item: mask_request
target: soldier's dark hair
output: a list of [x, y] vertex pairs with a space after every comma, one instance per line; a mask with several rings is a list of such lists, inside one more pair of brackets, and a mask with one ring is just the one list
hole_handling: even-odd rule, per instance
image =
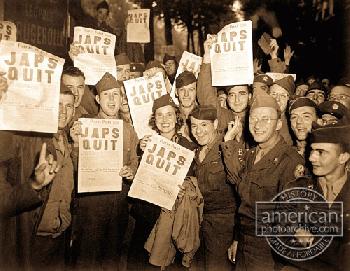
[[96, 10], [103, 9], [107, 9], [109, 13], [109, 6], [107, 2], [105, 1], [103, 1], [101, 2], [97, 5]]
[[340, 151], [340, 153], [344, 153], [346, 152], [350, 154], [350, 144], [343, 143], [339, 143]]
[[85, 80], [85, 76], [84, 73], [78, 68], [73, 66], [69, 66], [65, 68], [62, 73], [61, 78], [62, 80], [63, 75], [68, 75], [74, 77], [83, 77]]

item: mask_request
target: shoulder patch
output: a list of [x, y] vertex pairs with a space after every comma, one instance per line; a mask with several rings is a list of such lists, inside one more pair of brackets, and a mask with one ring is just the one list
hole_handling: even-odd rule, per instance
[[298, 164], [295, 168], [294, 173], [294, 177], [297, 178], [305, 176], [305, 169], [304, 165], [300, 164]]

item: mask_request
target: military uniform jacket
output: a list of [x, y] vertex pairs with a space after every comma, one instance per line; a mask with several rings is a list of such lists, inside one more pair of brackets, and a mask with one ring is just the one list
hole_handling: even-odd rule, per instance
[[[309, 271], [341, 271], [350, 270], [350, 175], [348, 171], [347, 180], [334, 201], [337, 202], [343, 202], [343, 237], [334, 237], [330, 246], [320, 255], [310, 260], [301, 262], [289, 262], [294, 266], [302, 270]], [[306, 187], [315, 190], [323, 195], [323, 191], [316, 179], [309, 177], [307, 181], [305, 178], [298, 179], [292, 182], [287, 186], [291, 187]]]
[[234, 213], [236, 209], [236, 199], [232, 185], [227, 181], [227, 174], [224, 166], [222, 154], [220, 147], [222, 136], [218, 135], [212, 148], [210, 149], [202, 162], [199, 161], [198, 156], [199, 152], [196, 153], [194, 164], [195, 175], [197, 178], [199, 187], [204, 199], [204, 213]]
[[241, 226], [243, 231], [246, 230], [255, 235], [255, 203], [258, 201], [269, 201], [281, 191], [283, 190], [285, 184], [295, 179], [296, 170], [304, 163], [302, 158], [291, 146], [287, 145], [281, 137], [276, 145], [255, 164], [254, 163], [257, 149], [254, 148], [243, 153], [240, 144], [233, 140], [223, 143], [222, 149], [223, 149], [225, 165], [228, 172], [229, 180], [235, 185], [241, 201], [238, 211]]

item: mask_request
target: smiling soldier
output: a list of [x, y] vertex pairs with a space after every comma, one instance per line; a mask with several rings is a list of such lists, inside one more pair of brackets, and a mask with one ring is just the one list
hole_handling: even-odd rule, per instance
[[239, 226], [236, 270], [274, 270], [276, 263], [273, 257], [272, 252], [265, 238], [257, 237], [255, 233], [255, 205], [257, 201], [270, 201], [279, 192], [283, 190], [283, 186], [294, 179], [294, 173], [303, 163], [302, 157], [290, 146], [286, 143], [280, 134], [280, 130], [282, 125], [280, 108], [275, 99], [261, 90], [257, 90], [255, 97], [250, 110], [249, 121], [249, 129], [258, 146], [246, 152], [243, 159], [239, 161], [239, 145], [235, 138], [241, 133], [242, 126], [236, 123], [229, 128], [225, 136], [225, 142], [222, 147], [224, 153], [225, 165], [229, 176], [229, 180], [235, 185], [241, 201], [238, 211]]

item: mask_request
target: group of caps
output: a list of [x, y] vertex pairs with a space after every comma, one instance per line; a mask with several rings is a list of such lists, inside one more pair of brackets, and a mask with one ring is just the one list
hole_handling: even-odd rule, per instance
[[[310, 84], [306, 83], [302, 81], [295, 85], [294, 78], [290, 75], [275, 81], [271, 77], [266, 74], [257, 74], [254, 78], [254, 83], [258, 82], [267, 86], [267, 89], [274, 84], [278, 85], [287, 91], [289, 95], [289, 114], [295, 109], [301, 107], [313, 107], [319, 117], [317, 121], [313, 123], [312, 128], [311, 141], [321, 143], [339, 143], [350, 144], [350, 109], [344, 106], [341, 102], [326, 100], [329, 93], [330, 88], [319, 82], [311, 76], [307, 81], [311, 80]], [[252, 103], [250, 109], [251, 110], [256, 107], [255, 103], [264, 100], [263, 106], [275, 108], [279, 114], [279, 107], [275, 99], [271, 96], [260, 90], [253, 93]], [[339, 81], [339, 85], [346, 87], [350, 91], [350, 85], [343, 81]], [[323, 101], [317, 100], [317, 95], [323, 96]], [[298, 86], [302, 86], [302, 89], [295, 93]], [[328, 120], [326, 122], [322, 121], [324, 119]]]
[[[313, 142], [338, 143], [350, 144], [350, 116], [349, 109], [339, 102], [335, 101], [325, 101], [319, 104], [315, 103], [314, 99], [308, 98], [308, 93], [312, 92], [312, 94], [322, 92], [325, 98], [328, 91], [324, 85], [316, 81], [312, 82], [304, 92], [295, 95], [296, 86], [294, 83], [294, 78], [290, 75], [275, 81], [266, 74], [257, 74], [254, 79], [254, 83], [258, 82], [264, 84], [268, 87], [277, 84], [289, 92], [289, 112], [296, 108], [306, 106], [313, 107], [321, 118], [326, 115], [328, 119], [327, 123], [316, 122], [313, 124], [312, 139]], [[263, 91], [253, 91], [253, 97], [250, 106], [250, 110], [259, 107], [269, 107], [275, 109], [279, 115], [281, 114], [279, 106], [275, 99]], [[162, 64], [158, 61], [150, 61], [144, 69], [143, 64], [137, 63], [130, 63], [127, 56], [121, 55], [117, 58], [117, 65], [130, 64], [130, 71], [137, 71], [142, 72], [153, 67], [163, 68]], [[215, 120], [217, 117], [217, 109], [210, 106], [198, 106], [191, 114], [194, 118], [204, 120]], [[122, 83], [118, 81], [111, 75], [106, 73], [96, 85], [96, 89], [98, 93], [111, 88], [122, 88]], [[176, 89], [197, 81], [193, 73], [189, 72], [183, 72], [175, 81]], [[176, 107], [170, 95], [165, 95], [154, 101], [153, 108], [153, 112], [161, 107], [169, 105]], [[167, 55], [163, 62], [173, 58]]]

